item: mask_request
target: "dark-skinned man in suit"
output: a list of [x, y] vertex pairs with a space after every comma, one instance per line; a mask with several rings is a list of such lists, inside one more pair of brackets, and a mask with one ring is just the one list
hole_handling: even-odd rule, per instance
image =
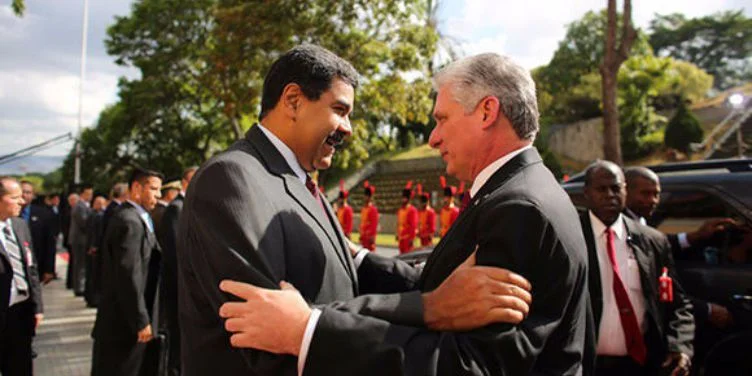
[[[590, 260], [589, 282], [592, 308], [597, 328], [597, 352], [596, 375], [656, 375], [666, 371], [674, 375], [685, 375], [689, 373], [693, 353], [694, 321], [691, 311], [692, 306], [676, 277], [670, 245], [665, 235], [622, 214], [625, 207], [626, 195], [625, 179], [620, 167], [609, 161], [597, 161], [586, 170], [584, 193], [589, 211], [580, 215]], [[659, 288], [660, 277], [672, 278], [672, 292], [665, 294]]]
[[0, 374], [10, 376], [29, 376], [33, 375], [32, 350], [32, 340], [36, 330], [43, 318], [42, 296], [35, 257], [32, 251], [30, 231], [25, 221], [18, 217], [24, 204], [21, 187], [16, 179], [9, 177], [0, 177]]
[[141, 368], [147, 343], [153, 336], [151, 321], [147, 308], [145, 293], [148, 276], [148, 267], [151, 255], [158, 247], [153, 224], [148, 211], [153, 209], [160, 195], [162, 175], [157, 172], [136, 168], [129, 179], [129, 198], [117, 211], [109, 221], [100, 253], [102, 258], [102, 291], [92, 335], [94, 339], [91, 375], [138, 375]]
[[[594, 351], [592, 319], [587, 303], [587, 257], [584, 240], [574, 207], [532, 145], [538, 130], [538, 115], [535, 87], [529, 72], [507, 57], [495, 54], [481, 54], [452, 63], [436, 75], [434, 85], [438, 92], [434, 113], [437, 124], [429, 140], [430, 145], [439, 150], [447, 165], [446, 172], [461, 180], [473, 182], [470, 203], [429, 257], [421, 274], [397, 260], [382, 257], [363, 250], [354, 255], [361, 286], [369, 286], [376, 293], [406, 297], [415, 292], [430, 294], [455, 277], [452, 273], [469, 257], [481, 265], [509, 269], [524, 276], [532, 284], [534, 296], [529, 315], [522, 322], [465, 327], [468, 331], [440, 331], [432, 324], [444, 318], [431, 315], [435, 302], [424, 300], [424, 323], [399, 323], [399, 310], [394, 317], [370, 317], [324, 308], [320, 314], [308, 306], [292, 289], [279, 292], [229, 281], [222, 282], [224, 290], [241, 297], [246, 301], [225, 303], [220, 312], [236, 346], [260, 348], [270, 351], [307, 357], [303, 374], [310, 375], [384, 374], [395, 375], [582, 375], [591, 372]], [[471, 309], [476, 302], [455, 306], [452, 312], [456, 314]], [[438, 304], [450, 305], [462, 299], [456, 296]], [[313, 339], [307, 344], [305, 335], [310, 331]]]

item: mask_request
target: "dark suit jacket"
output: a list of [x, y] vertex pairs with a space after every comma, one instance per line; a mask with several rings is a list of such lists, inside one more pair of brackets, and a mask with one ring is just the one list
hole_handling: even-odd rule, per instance
[[[183, 209], [184, 196], [180, 194], [169, 204], [162, 217], [160, 230], [157, 234], [162, 250], [162, 265], [160, 287], [160, 298], [161, 324], [177, 328], [178, 320], [177, 314], [178, 310], [178, 298], [177, 263], [176, 244], [178, 236], [178, 221]], [[179, 335], [179, 333], [174, 333], [174, 335]]]
[[220, 373], [228, 375], [296, 375], [297, 358], [290, 356], [279, 356], [263, 352], [233, 349], [218, 313], [218, 308], [230, 298], [217, 288], [222, 279], [234, 279], [266, 288], [277, 288], [280, 281], [285, 280], [296, 286], [306, 300], [314, 304], [323, 304], [356, 297], [358, 289], [354, 267], [335, 216], [324, 199], [325, 211], [292, 171], [282, 156], [257, 126], [253, 126], [247, 135], [224, 152], [206, 162], [196, 173], [190, 184], [179, 221], [177, 247], [179, 323], [181, 330], [182, 370], [186, 376]]
[[[692, 343], [694, 336], [694, 320], [691, 312], [692, 306], [677, 278], [670, 246], [665, 235], [654, 229], [640, 224], [627, 216], [623, 216], [628, 235], [628, 243], [634, 252], [639, 268], [642, 290], [644, 295], [648, 327], [645, 337], [648, 354], [648, 366], [658, 368], [668, 352], [680, 352], [692, 356], [693, 352]], [[580, 217], [585, 235], [590, 261], [590, 275], [589, 280], [592, 308], [596, 323], [596, 335], [600, 323], [603, 306], [601, 278], [597, 255], [597, 250], [588, 212], [583, 212]], [[670, 276], [673, 280], [673, 303], [663, 303], [659, 301], [658, 280], [663, 267], [668, 267]]]
[[38, 262], [38, 269], [39, 273], [54, 273], [55, 269], [56, 245], [56, 216], [50, 207], [39, 205], [34, 205], [32, 204], [30, 208], [30, 219], [29, 224], [35, 256]]
[[69, 233], [69, 244], [73, 247], [85, 248], [88, 243], [87, 224], [88, 218], [92, 213], [92, 209], [81, 200], [80, 199], [71, 211], [71, 217]]
[[[38, 267], [32, 249], [32, 240], [30, 231], [26, 222], [21, 218], [11, 218], [11, 225], [24, 257], [25, 265], [25, 271], [29, 285], [29, 301], [33, 307], [33, 312], [38, 313], [42, 313], [43, 309], [41, 289], [38, 274]], [[3, 244], [0, 241], [0, 334], [5, 327], [5, 323], [8, 306], [13, 275], [13, 271], [8, 254]], [[30, 336], [34, 334], [35, 320], [34, 315], [29, 315], [28, 320], [24, 326]]]
[[163, 203], [158, 201], [154, 208], [150, 213], [151, 217], [152, 217], [155, 229], [155, 232], [159, 239], [161, 233], [160, 229], [162, 221], [163, 216], [168, 206]]
[[313, 338], [305, 367], [305, 375], [393, 374], [424, 375], [569, 375], [590, 374], [594, 360], [593, 324], [587, 301], [587, 257], [584, 240], [574, 207], [549, 170], [545, 168], [537, 151], [530, 149], [513, 158], [492, 176], [476, 195], [429, 257], [420, 279], [406, 278], [410, 274], [400, 262], [369, 254], [358, 270], [363, 292], [387, 293], [414, 289], [430, 291], [436, 288], [478, 247], [477, 264], [507, 268], [524, 276], [532, 283], [534, 297], [529, 316], [520, 325], [496, 324], [464, 333], [436, 333], [423, 328], [402, 326], [373, 318], [353, 315], [325, 307]]
[[97, 341], [114, 341], [135, 342], [138, 332], [150, 323], [146, 302], [144, 297], [148, 272], [148, 267], [152, 252], [158, 246], [155, 235], [150, 232], [134, 206], [126, 201], [109, 222], [100, 253], [102, 257], [102, 291], [92, 336]]
[[102, 242], [104, 234], [102, 229], [103, 225], [104, 212], [96, 212], [92, 211], [91, 215], [87, 219], [87, 244], [86, 249], [94, 247], [98, 247]]
[[121, 204], [119, 204], [115, 201], [111, 200], [105, 210], [102, 218], [101, 231], [99, 238], [99, 242], [97, 248], [102, 249], [104, 238], [105, 233], [106, 233], [109, 222], [112, 217], [117, 211], [121, 206]]

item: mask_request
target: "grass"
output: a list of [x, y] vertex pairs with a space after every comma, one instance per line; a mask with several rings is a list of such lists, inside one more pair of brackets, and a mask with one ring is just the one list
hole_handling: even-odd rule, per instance
[[388, 159], [391, 160], [399, 160], [416, 159], [434, 157], [439, 157], [440, 155], [439, 151], [431, 148], [429, 144], [425, 144], [406, 151], [398, 154]]
[[[398, 242], [395, 238], [395, 234], [379, 233], [381, 234], [377, 234], [376, 246], [398, 248]], [[351, 239], [354, 243], [359, 244], [359, 233], [353, 232], [351, 235]], [[439, 237], [434, 237], [434, 245], [438, 243], [441, 238]], [[419, 241], [416, 237], [415, 245], [419, 247]]]

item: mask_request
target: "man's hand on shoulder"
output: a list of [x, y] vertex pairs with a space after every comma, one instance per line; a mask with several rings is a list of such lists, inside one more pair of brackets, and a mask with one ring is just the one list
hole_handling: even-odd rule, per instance
[[532, 299], [530, 283], [521, 276], [505, 269], [475, 265], [475, 252], [451, 274], [437, 289], [423, 294], [424, 318], [426, 325], [433, 330], [454, 331], [462, 331], [478, 328], [493, 323], [519, 323], [527, 316]]
[[236, 296], [244, 300], [239, 302], [227, 302], [220, 307], [219, 313], [220, 317], [225, 318], [225, 329], [229, 332], [233, 333], [230, 340], [233, 347], [252, 348], [279, 354], [289, 354], [298, 356], [308, 322], [312, 311], [298, 291], [290, 284], [283, 281], [279, 284], [283, 290], [273, 290], [265, 289], [248, 284], [229, 280], [223, 280], [219, 287], [223, 291]]

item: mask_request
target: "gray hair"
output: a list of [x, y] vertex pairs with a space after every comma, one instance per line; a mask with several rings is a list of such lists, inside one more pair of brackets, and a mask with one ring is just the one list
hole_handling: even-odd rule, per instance
[[128, 185], [129, 184], [120, 182], [121, 183], [116, 183], [112, 188], [110, 195], [111, 198], [118, 199], [123, 198], [126, 193], [128, 189]]
[[637, 178], [643, 178], [655, 184], [659, 184], [659, 177], [653, 171], [648, 168], [640, 166], [636, 166], [634, 167], [630, 167], [625, 169], [624, 171], [626, 182], [628, 186]]
[[467, 113], [472, 112], [481, 100], [488, 96], [494, 96], [499, 100], [502, 112], [510, 122], [517, 135], [520, 139], [533, 140], [539, 129], [539, 113], [537, 103], [535, 84], [528, 70], [513, 61], [508, 57], [493, 53], [485, 53], [453, 62], [436, 74], [433, 84], [436, 91], [444, 85], [450, 85], [454, 99], [462, 105]]

